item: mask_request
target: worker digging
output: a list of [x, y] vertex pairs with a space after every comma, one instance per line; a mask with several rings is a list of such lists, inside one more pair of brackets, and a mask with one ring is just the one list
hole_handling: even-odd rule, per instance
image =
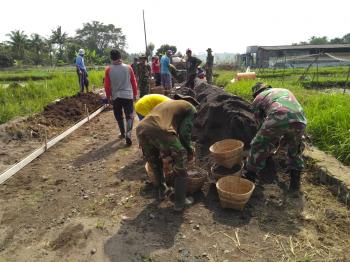
[[263, 180], [265, 178], [263, 172], [267, 160], [270, 156], [274, 147], [280, 143], [282, 138], [287, 147], [288, 152], [288, 165], [290, 172], [290, 185], [289, 189], [292, 191], [299, 191], [300, 187], [300, 174], [304, 167], [302, 155], [302, 138], [304, 134], [307, 122], [303, 109], [293, 94], [289, 90], [280, 88], [275, 88], [259, 82], [252, 88], [253, 96], [254, 100], [252, 106], [255, 118], [259, 128], [257, 133], [251, 143], [251, 147], [247, 161], [245, 176], [249, 179], [253, 181], [258, 178]]
[[187, 203], [186, 194], [186, 179], [187, 173], [186, 169], [188, 161], [192, 160], [194, 156], [194, 150], [191, 144], [191, 132], [196, 112], [195, 107], [187, 101], [179, 100], [169, 100], [161, 103], [152, 110], [139, 124], [136, 129], [137, 137], [146, 159], [150, 164], [156, 178], [158, 190], [158, 199], [163, 200], [167, 193], [167, 187], [164, 176], [162, 166], [162, 159], [170, 156], [172, 160], [175, 194], [175, 201], [174, 210], [178, 211], [182, 211]]

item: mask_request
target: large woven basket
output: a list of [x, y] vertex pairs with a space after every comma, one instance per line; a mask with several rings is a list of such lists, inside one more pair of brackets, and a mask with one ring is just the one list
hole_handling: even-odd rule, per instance
[[219, 196], [221, 205], [224, 208], [230, 208], [238, 210], [242, 210], [250, 198], [252, 193], [255, 188], [255, 184], [248, 180], [237, 176], [227, 176], [217, 180], [216, 187], [218, 191]]
[[199, 176], [200, 177], [193, 177], [189, 175], [187, 177], [187, 193], [192, 194], [200, 190], [203, 186], [206, 180], [207, 180], [208, 172], [198, 167], [192, 167], [189, 169], [189, 173], [191, 170], [195, 170], [198, 172]]
[[234, 139], [224, 139], [226, 140], [219, 141], [212, 145], [209, 149], [212, 157], [214, 161], [218, 164], [223, 166], [227, 168], [232, 168], [234, 165], [239, 164], [242, 162], [242, 155], [244, 144], [242, 141]]

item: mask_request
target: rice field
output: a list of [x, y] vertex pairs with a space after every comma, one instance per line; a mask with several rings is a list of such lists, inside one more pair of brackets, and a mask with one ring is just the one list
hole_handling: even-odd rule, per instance
[[[74, 67], [70, 68], [66, 68], [53, 71], [40, 69], [36, 70], [20, 71], [0, 71], [0, 124], [8, 121], [18, 116], [27, 116], [42, 111], [45, 106], [53, 102], [54, 100], [77, 94], [79, 90], [78, 78]], [[90, 91], [94, 86], [102, 86], [103, 70], [89, 70]]]

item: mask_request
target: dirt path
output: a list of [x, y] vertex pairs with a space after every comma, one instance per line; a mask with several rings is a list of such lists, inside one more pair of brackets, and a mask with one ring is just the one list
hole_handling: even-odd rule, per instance
[[118, 140], [116, 124], [111, 110], [101, 114], [19, 172], [5, 184], [0, 186], [0, 261], [149, 261], [299, 261], [349, 261], [348, 250], [350, 243], [350, 212], [341, 204], [324, 188], [312, 182], [312, 170], [307, 170], [306, 178], [303, 182], [303, 197], [295, 198], [288, 195], [284, 186], [265, 185], [261, 190], [257, 190], [243, 212], [221, 210], [217, 194], [212, 186], [206, 185], [202, 192], [195, 195], [196, 203], [182, 214], [173, 213], [171, 203], [167, 201], [160, 203], [154, 200], [154, 191], [145, 181], [144, 163], [135, 140], [131, 148], [124, 148], [124, 141]]

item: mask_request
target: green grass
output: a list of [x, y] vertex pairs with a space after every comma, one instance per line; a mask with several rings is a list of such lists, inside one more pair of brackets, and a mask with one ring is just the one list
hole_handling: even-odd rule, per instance
[[[4, 123], [13, 118], [19, 116], [25, 116], [42, 111], [44, 107], [59, 98], [70, 96], [77, 94], [79, 90], [79, 87], [76, 73], [74, 68], [63, 70], [48, 73], [51, 75], [51, 79], [47, 79], [40, 81], [29, 80], [24, 83], [24, 86], [12, 85], [6, 88], [0, 87], [0, 123]], [[89, 71], [90, 91], [93, 86], [101, 86], [102, 84], [103, 71]], [[43, 72], [39, 70], [28, 71], [16, 73], [10, 72], [0, 72], [0, 78], [9, 75], [17, 75], [22, 76], [48, 74], [47, 72]]]
[[338, 93], [327, 94], [311, 89], [306, 89], [297, 81], [298, 76], [282, 80], [281, 78], [261, 78], [257, 80], [249, 80], [232, 83], [229, 81], [235, 77], [235, 72], [223, 71], [216, 71], [219, 75], [214, 82], [218, 85], [225, 86], [226, 90], [229, 92], [242, 97], [250, 101], [252, 100], [251, 91], [251, 87], [258, 81], [262, 81], [274, 87], [280, 87], [287, 88], [293, 92], [304, 108], [308, 121], [307, 131], [311, 136], [313, 143], [322, 150], [330, 153], [345, 164], [350, 165], [350, 159], [350, 95]]

